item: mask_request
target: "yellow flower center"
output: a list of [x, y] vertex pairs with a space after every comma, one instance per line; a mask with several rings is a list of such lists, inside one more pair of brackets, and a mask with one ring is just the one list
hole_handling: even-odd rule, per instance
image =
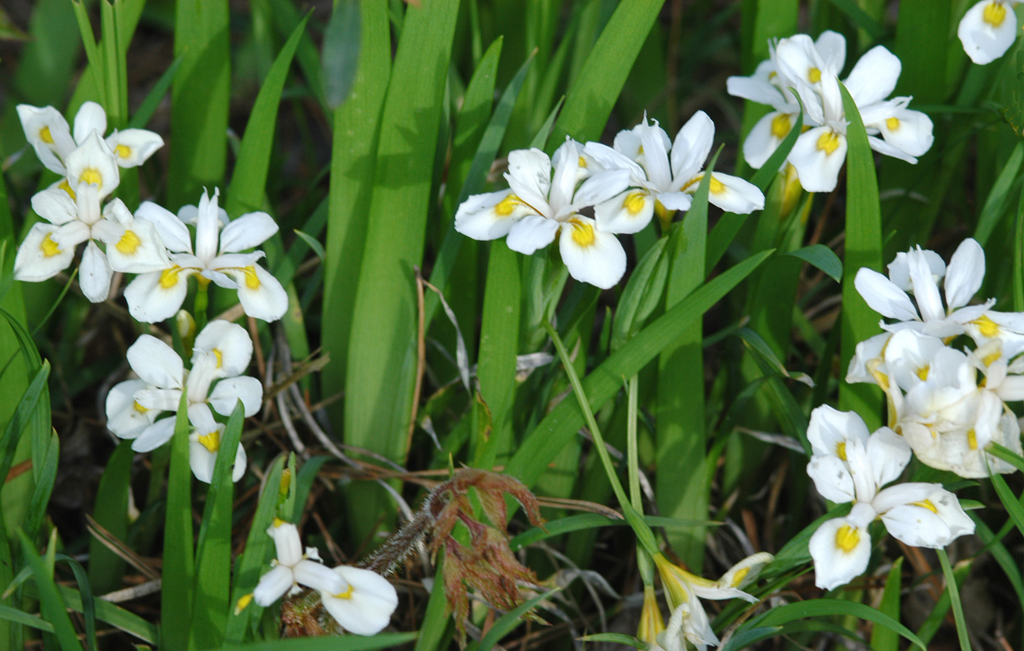
[[891, 117], [886, 119], [886, 126], [889, 131], [897, 131], [900, 127], [900, 120], [895, 117]]
[[115, 248], [120, 252], [126, 255], [133, 255], [141, 245], [141, 240], [132, 230], [126, 230], [124, 234], [118, 242]]
[[58, 188], [63, 190], [69, 195], [72, 200], [76, 199], [76, 193], [71, 187], [69, 183], [66, 178], [59, 183]]
[[245, 283], [248, 289], [254, 290], [258, 289], [261, 285], [260, 281], [255, 271], [254, 266], [248, 266], [242, 269], [245, 276]]
[[115, 147], [114, 152], [117, 156], [123, 159], [127, 159], [131, 157], [132, 152], [130, 148], [122, 144], [120, 144]]
[[198, 437], [198, 442], [204, 446], [209, 452], [214, 453], [218, 452], [220, 445], [220, 436], [218, 431], [213, 431]]
[[749, 572], [749, 568], [743, 568], [738, 570], [734, 576], [731, 583], [731, 587], [738, 587], [742, 582]]
[[981, 360], [986, 367], [989, 366], [1000, 358], [1000, 352], [997, 351], [985, 356]]
[[501, 217], [506, 217], [512, 214], [516, 206], [520, 205], [521, 202], [517, 196], [513, 194], [509, 194], [497, 204], [494, 208], [496, 214]]
[[710, 182], [710, 189], [709, 187], [711, 193], [717, 195], [723, 194], [726, 190], [726, 186], [717, 179], [712, 175]]
[[44, 126], [39, 132], [39, 137], [44, 143], [49, 144], [54, 144], [54, 142], [49, 126]]
[[181, 269], [178, 265], [175, 265], [170, 268], [164, 270], [161, 274], [159, 281], [160, 286], [164, 289], [169, 289], [175, 286], [178, 282]]
[[334, 598], [343, 599], [351, 599], [352, 595], [354, 591], [351, 583], [344, 592], [333, 595]]
[[836, 447], [836, 453], [839, 458], [844, 461], [847, 461], [846, 446], [846, 441], [841, 441], [843, 442], [838, 443]]
[[927, 364], [917, 370], [916, 374], [921, 381], [926, 381], [931, 367]]
[[216, 359], [216, 368], [221, 368], [223, 364], [223, 358], [222, 353], [219, 349], [215, 348], [212, 351]]
[[931, 501], [927, 499], [920, 501], [911, 503], [911, 505], [921, 507], [931, 511], [932, 512], [938, 514], [937, 509]]
[[821, 79], [821, 72], [819, 68], [813, 67], [808, 70], [808, 80], [812, 83], [818, 83]]
[[831, 131], [824, 131], [817, 141], [817, 146], [818, 150], [823, 151], [828, 155], [832, 155], [839, 146], [840, 142], [838, 135]]
[[855, 528], [853, 528], [848, 525], [843, 525], [836, 531], [835, 541], [836, 547], [845, 553], [849, 553], [856, 548], [860, 540], [860, 532]]
[[623, 203], [623, 207], [628, 211], [631, 216], [635, 216], [641, 212], [644, 208], [646, 203], [646, 194], [642, 192], [636, 191], [628, 194]]
[[149, 409], [142, 406], [138, 401], [134, 401], [133, 406], [134, 410], [139, 413], [142, 414], [148, 413]]
[[984, 315], [972, 322], [979, 328], [981, 335], [987, 338], [995, 338], [999, 333], [999, 326], [988, 317]]
[[590, 224], [577, 219], [571, 219], [570, 222], [573, 226], [572, 237], [576, 244], [584, 248], [591, 246], [595, 243], [596, 239], [593, 228]]
[[581, 154], [578, 159], [578, 167], [586, 169], [587, 168], [587, 164], [583, 156]]
[[102, 176], [96, 168], [87, 168], [82, 173], [80, 177], [80, 182], [82, 182], [102, 188]]
[[998, 2], [991, 2], [984, 9], [982, 18], [984, 22], [989, 24], [994, 28], [999, 28], [1006, 18], [1007, 11], [1004, 5]]
[[57, 243], [52, 239], [51, 234], [47, 233], [40, 244], [40, 249], [45, 257], [49, 258], [59, 254], [62, 252]]
[[789, 115], [781, 114], [771, 120], [771, 133], [775, 138], [780, 139], [784, 138], [788, 134], [792, 127]]
[[967, 437], [968, 445], [969, 449], [973, 451], [978, 449], [977, 439], [975, 430], [972, 428], [967, 431]]

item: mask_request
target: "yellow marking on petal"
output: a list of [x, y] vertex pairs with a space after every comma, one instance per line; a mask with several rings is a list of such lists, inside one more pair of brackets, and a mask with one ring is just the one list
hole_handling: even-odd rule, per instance
[[40, 249], [45, 257], [49, 258], [62, 253], [62, 252], [58, 244], [52, 238], [50, 233], [47, 233], [40, 244]]
[[334, 598], [341, 599], [351, 599], [354, 591], [353, 586], [350, 584], [344, 592], [333, 595]]
[[731, 582], [731, 587], [739, 587], [743, 580], [749, 572], [750, 568], [742, 568], [736, 572]]
[[272, 527], [277, 528], [287, 523], [283, 520], [277, 517], [275, 517], [272, 522]]
[[134, 255], [137, 250], [142, 244], [141, 240], [132, 230], [126, 230], [124, 234], [118, 242], [115, 247], [120, 252], [126, 255]]
[[853, 528], [848, 525], [843, 525], [836, 531], [835, 541], [836, 547], [845, 553], [849, 553], [856, 548], [860, 540], [860, 532], [855, 528]]
[[631, 216], [635, 216], [641, 212], [644, 208], [646, 203], [646, 193], [636, 191], [628, 194], [623, 203], [623, 207], [628, 211]]
[[920, 507], [925, 508], [938, 515], [938, 510], [930, 500], [926, 499], [921, 501], [911, 503], [911, 505]]
[[726, 192], [726, 186], [712, 175], [709, 186], [711, 194], [720, 195]]
[[587, 223], [577, 219], [570, 219], [569, 222], [573, 225], [572, 238], [577, 245], [584, 248], [591, 246], [595, 243], [596, 239], [593, 227]]
[[159, 280], [159, 285], [164, 289], [169, 289], [177, 285], [179, 278], [179, 274], [181, 270], [181, 266], [175, 265], [162, 271]]
[[127, 159], [131, 157], [132, 153], [132, 149], [124, 145], [120, 144], [115, 147], [114, 152], [116, 155], [122, 159]]
[[771, 134], [778, 139], [783, 139], [790, 131], [792, 127], [789, 115], [785, 114], [780, 114], [771, 120]]
[[930, 365], [925, 364], [922, 368], [917, 369], [916, 374], [920, 380], [925, 381], [927, 380], [930, 369]]
[[986, 315], [983, 315], [971, 323], [975, 324], [979, 329], [981, 335], [987, 338], [992, 338], [997, 337], [1000, 331], [999, 326]]
[[994, 28], [999, 28], [1006, 18], [1007, 10], [1003, 4], [996, 2], [991, 2], [984, 9], [982, 18], [984, 22], [989, 24]]
[[66, 178], [59, 183], [58, 188], [65, 191], [69, 195], [72, 200], [76, 200], [76, 193], [71, 187], [69, 183]]
[[578, 157], [578, 167], [586, 169], [587, 165], [586, 161], [582, 155]]
[[516, 206], [521, 205], [521, 201], [515, 194], [510, 194], [503, 199], [493, 208], [496, 214], [501, 217], [506, 217], [512, 214]]
[[870, 360], [865, 364], [866, 368], [871, 374], [882, 390], [888, 392], [890, 385], [889, 379], [887, 375], [878, 370], [882, 363], [881, 359], [877, 358]]
[[997, 351], [983, 357], [981, 360], [986, 367], [999, 360], [1001, 356], [1000, 352]]
[[216, 359], [216, 368], [221, 368], [223, 364], [223, 358], [222, 353], [219, 349], [215, 348], [212, 351]]
[[255, 271], [254, 266], [250, 265], [242, 269], [245, 276], [245, 283], [247, 287], [252, 290], [260, 289], [261, 283]]
[[636, 155], [640, 156], [644, 155], [644, 150], [643, 145], [640, 145], [638, 150], [638, 154]]
[[836, 453], [839, 458], [844, 461], [847, 461], [846, 446], [846, 442], [844, 441], [837, 444], [836, 449]]
[[39, 132], [39, 137], [44, 143], [49, 144], [54, 144], [54, 140], [51, 133], [49, 126], [44, 126]]
[[234, 613], [236, 616], [240, 614], [251, 603], [253, 599], [253, 594], [251, 593], [243, 596], [238, 600], [235, 608]]
[[821, 72], [819, 68], [813, 67], [808, 70], [808, 80], [812, 83], [818, 83], [821, 79]]
[[838, 149], [840, 142], [838, 135], [831, 131], [824, 131], [817, 141], [817, 149], [826, 153], [826, 155], [830, 155]]
[[967, 431], [967, 440], [969, 449], [973, 451], [978, 449], [977, 437], [975, 430], [972, 428]]
[[219, 432], [215, 430], [204, 435], [200, 435], [198, 438], [198, 442], [204, 446], [209, 452], [214, 453], [218, 452], [220, 445], [220, 437]]
[[133, 406], [134, 410], [142, 415], [146, 413], [150, 410], [141, 405], [138, 401], [134, 401]]
[[891, 117], [886, 119], [886, 126], [889, 131], [895, 131], [899, 129], [901, 124], [899, 119], [895, 117]]
[[88, 184], [97, 186], [99, 189], [103, 186], [101, 173], [95, 168], [86, 168], [82, 173], [80, 177], [80, 181]]
[[774, 71], [773, 71], [768, 74], [768, 79], [771, 80], [778, 76], [778, 73]]

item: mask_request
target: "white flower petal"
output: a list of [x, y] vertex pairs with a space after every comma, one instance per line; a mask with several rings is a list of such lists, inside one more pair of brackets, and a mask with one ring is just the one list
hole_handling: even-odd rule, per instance
[[243, 373], [247, 370], [253, 354], [253, 346], [251, 338], [243, 327], [234, 323], [220, 319], [216, 319], [209, 322], [196, 337], [193, 348], [195, 352], [192, 359], [194, 365], [201, 354], [213, 355], [217, 359], [218, 377], [236, 376]]
[[147, 428], [133, 441], [132, 450], [141, 453], [148, 452], [160, 447], [172, 439], [174, 432], [176, 419], [172, 416], [158, 420]]
[[75, 247], [61, 242], [59, 235], [59, 227], [52, 224], [35, 223], [18, 249], [14, 264], [14, 278], [25, 282], [38, 282], [51, 278], [70, 265], [74, 257]]
[[150, 201], [142, 203], [135, 213], [135, 218], [149, 221], [154, 224], [164, 245], [171, 251], [181, 253], [192, 252], [191, 238], [187, 227], [184, 222], [168, 210]]
[[633, 173], [626, 169], [613, 169], [595, 173], [584, 181], [573, 197], [573, 202], [570, 207], [560, 209], [556, 216], [560, 218], [582, 209], [607, 201], [629, 187]]
[[812, 410], [807, 430], [807, 437], [812, 446], [814, 455], [842, 456], [837, 451], [839, 445], [854, 440], [866, 444], [869, 438], [869, 430], [863, 420], [856, 412], [850, 411], [843, 412], [835, 409], [828, 405], [822, 405]]
[[540, 248], [548, 246], [553, 240], [559, 228], [559, 222], [537, 215], [527, 215], [513, 225], [508, 234], [506, 242], [511, 250], [527, 255], [531, 255]]
[[912, 454], [911, 450], [904, 438], [887, 427], [882, 427], [870, 436], [867, 443], [868, 462], [872, 470], [874, 483], [880, 487], [898, 478], [910, 461]]
[[56, 225], [61, 225], [78, 219], [78, 208], [76, 203], [65, 191], [56, 189], [48, 189], [37, 193], [31, 199], [32, 209], [42, 218]]
[[[855, 355], [850, 361], [845, 381], [849, 383], [875, 383], [876, 379], [868, 368], [868, 364], [876, 360], [881, 361], [883, 351], [893, 333], [885, 332], [858, 343], [855, 350]], [[876, 369], [885, 373], [881, 367]]]
[[278, 232], [278, 226], [275, 220], [268, 214], [264, 212], [254, 212], [245, 214], [234, 220], [225, 227], [220, 235], [220, 253], [227, 253], [239, 252], [258, 246]]
[[147, 334], [143, 334], [127, 349], [127, 358], [130, 365], [143, 381], [158, 388], [169, 389], [183, 389], [184, 366], [182, 360], [172, 348], [157, 338]]
[[389, 624], [391, 615], [398, 606], [398, 598], [395, 589], [386, 579], [369, 570], [346, 566], [340, 566], [333, 569], [350, 587], [350, 591], [343, 597], [321, 592], [322, 604], [342, 628], [354, 634], [367, 636], [377, 634]]
[[914, 321], [919, 319], [916, 309], [907, 294], [882, 274], [867, 268], [860, 268], [855, 277], [855, 287], [867, 304], [874, 310], [884, 316], [901, 321]]
[[987, 64], [1004, 55], [1016, 39], [1017, 24], [1012, 5], [1008, 5], [1000, 0], [983, 0], [967, 11], [959, 24], [957, 33], [966, 53], [974, 63], [981, 65]]
[[164, 145], [163, 139], [154, 132], [142, 129], [126, 129], [121, 131], [117, 131], [107, 138], [107, 144], [115, 155], [117, 164], [123, 168], [129, 168], [141, 165], [159, 149]]
[[107, 255], [111, 268], [116, 271], [137, 274], [161, 271], [172, 266], [166, 250], [153, 223], [142, 219], [132, 221], [126, 226], [115, 226], [115, 221], [103, 220], [94, 227], [94, 232], [100, 230], [99, 238], [107, 244]]
[[[714, 123], [707, 114], [702, 111], [697, 111], [681, 128], [674, 139], [671, 152], [672, 167], [672, 173], [676, 182], [688, 180], [698, 173], [703, 167], [713, 144], [715, 129]], [[669, 188], [660, 187], [661, 191]]]
[[977, 241], [972, 238], [967, 238], [958, 247], [950, 261], [944, 282], [944, 291], [947, 304], [950, 311], [968, 304], [980, 288], [985, 274], [985, 258], [983, 249]]
[[253, 593], [253, 599], [260, 607], [268, 607], [286, 594], [294, 586], [294, 581], [291, 568], [284, 565], [279, 565], [262, 575]]
[[76, 146], [67, 123], [63, 116], [52, 105], [40, 108], [24, 104], [20, 104], [17, 109], [26, 139], [33, 147], [40, 160], [45, 167], [61, 176], [65, 176], [65, 167], [62, 161]]
[[69, 185], [79, 193], [78, 186], [83, 183], [96, 187], [100, 200], [112, 193], [119, 185], [119, 171], [114, 155], [99, 135], [94, 130], [80, 146], [70, 153], [66, 159], [67, 174]]
[[86, 101], [81, 106], [78, 111], [74, 120], [74, 128], [73, 133], [75, 141], [80, 145], [95, 131], [101, 139], [105, 134], [107, 127], [107, 119], [105, 111], [101, 105], [93, 101]]
[[917, 164], [917, 158], [909, 154], [901, 149], [875, 136], [868, 136], [868, 143], [871, 149], [881, 154], [902, 160], [910, 164]]
[[596, 228], [595, 221], [584, 217], [575, 217], [563, 226], [559, 242], [559, 247], [562, 259], [572, 277], [579, 281], [588, 283], [606, 290], [619, 282], [624, 274], [626, 266], [626, 256], [621, 244], [613, 234], [602, 232]]
[[537, 210], [544, 212], [548, 207], [548, 196], [551, 185], [551, 162], [547, 155], [539, 149], [534, 148], [527, 150], [515, 150], [509, 153], [508, 159], [509, 169], [505, 176], [513, 193]]
[[84, 250], [79, 269], [79, 283], [85, 297], [93, 303], [105, 301], [109, 295], [112, 271], [105, 255], [91, 239]]
[[932, 120], [923, 112], [906, 109], [900, 109], [875, 124], [886, 142], [913, 157], [921, 156], [931, 149], [934, 140]]
[[106, 425], [107, 429], [122, 439], [134, 439], [153, 422], [159, 411], [142, 408], [135, 402], [135, 393], [147, 387], [146, 383], [141, 380], [128, 380], [116, 384], [108, 393], [105, 401]]
[[748, 134], [743, 146], [743, 157], [754, 169], [760, 169], [776, 150], [793, 127], [795, 114], [773, 111], [762, 117], [754, 126]]
[[217, 452], [212, 452], [202, 443], [198, 439], [200, 434], [196, 433], [189, 436], [189, 464], [194, 476], [200, 481], [207, 484], [211, 483], [215, 464], [217, 457]]
[[475, 240], [488, 241], [505, 236], [516, 221], [526, 215], [535, 213], [531, 208], [520, 200], [509, 190], [471, 196], [459, 206], [455, 216], [455, 230]]
[[727, 212], [737, 214], [747, 214], [764, 208], [765, 197], [758, 187], [741, 178], [727, 174], [713, 173], [710, 186], [709, 197], [709, 202]]
[[212, 196], [208, 196], [205, 188], [199, 203], [196, 226], [195, 255], [207, 265], [218, 253], [218, 236], [221, 225], [218, 205], [219, 189], [215, 188]]
[[304, 559], [296, 563], [293, 568], [293, 574], [296, 582], [304, 586], [331, 594], [339, 594], [344, 592], [348, 586], [342, 577], [321, 563], [312, 560]]
[[195, 271], [191, 269], [182, 269], [176, 265], [164, 271], [139, 274], [126, 288], [124, 293], [131, 315], [140, 322], [153, 323], [167, 319], [175, 315], [181, 307], [187, 295], [187, 278]]
[[837, 133], [829, 127], [817, 127], [800, 135], [789, 155], [789, 162], [796, 168], [802, 187], [809, 192], [831, 192], [837, 185], [839, 172], [846, 160], [847, 144], [845, 135]]
[[684, 192], [663, 192], [656, 195], [657, 201], [662, 204], [665, 209], [670, 210], [688, 210], [692, 204], [692, 196]]
[[838, 74], [844, 66], [846, 57], [846, 38], [841, 34], [831, 30], [825, 30], [818, 38], [815, 42], [815, 48], [819, 54], [827, 69], [832, 71], [834, 74]]
[[279, 564], [293, 567], [302, 560], [303, 552], [298, 530], [295, 524], [276, 520], [265, 532], [274, 540], [276, 552], [276, 558]]
[[[815, 583], [817, 587], [830, 590], [847, 583], [864, 572], [867, 568], [871, 550], [871, 539], [866, 527], [860, 526], [849, 518], [835, 518], [822, 524], [809, 540], [809, 549], [815, 568]], [[855, 508], [865, 505], [857, 504]]]
[[139, 405], [147, 409], [159, 411], [176, 411], [179, 407], [181, 395], [181, 390], [175, 389], [161, 389], [153, 388], [150, 384], [147, 387], [136, 391], [135, 398]]
[[246, 315], [269, 322], [278, 321], [288, 309], [288, 295], [276, 277], [259, 265], [249, 265], [242, 268], [232, 268], [218, 269], [232, 277], [237, 285], [238, 298]]
[[[592, 158], [602, 167], [607, 170], [618, 169], [627, 169], [639, 181], [647, 181], [646, 174], [642, 167], [631, 158], [613, 148], [597, 142], [589, 142], [585, 144], [584, 153]], [[633, 135], [626, 131], [621, 133]]]
[[599, 230], [608, 233], [636, 233], [646, 227], [652, 219], [654, 212], [655, 199], [648, 193], [642, 190], [630, 189], [601, 204], [596, 205], [594, 209], [596, 223]]
[[844, 84], [859, 107], [882, 101], [893, 92], [901, 72], [901, 61], [883, 46], [878, 45], [862, 55], [845, 81]]
[[244, 409], [244, 416], [249, 417], [255, 415], [259, 410], [262, 402], [263, 392], [262, 384], [255, 378], [243, 376], [222, 379], [217, 383], [208, 399], [210, 406], [219, 413], [226, 416], [230, 416], [236, 406], [238, 401], [242, 402]]
[[835, 456], [815, 455], [807, 465], [807, 473], [814, 483], [817, 490], [824, 498], [837, 503], [852, 502], [855, 498], [855, 491], [853, 479], [846, 466], [840, 458]]
[[653, 125], [647, 125], [646, 115], [644, 121], [634, 127], [633, 132], [639, 135], [643, 152], [642, 163], [651, 186], [662, 191], [669, 190], [672, 182], [673, 169], [669, 162], [669, 153], [665, 147], [667, 136], [655, 120]]
[[942, 304], [940, 293], [923, 252], [920, 249], [908, 252], [907, 262], [912, 286], [919, 313], [923, 321], [940, 320], [945, 317], [945, 310]]

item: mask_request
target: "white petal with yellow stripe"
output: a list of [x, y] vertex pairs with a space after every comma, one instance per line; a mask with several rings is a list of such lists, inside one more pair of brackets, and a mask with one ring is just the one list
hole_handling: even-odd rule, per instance
[[602, 289], [607, 289], [617, 284], [624, 274], [626, 266], [626, 258], [625, 251], [615, 235], [598, 230], [595, 220], [577, 215], [562, 224], [559, 240], [559, 247], [562, 259], [574, 279], [594, 285]]

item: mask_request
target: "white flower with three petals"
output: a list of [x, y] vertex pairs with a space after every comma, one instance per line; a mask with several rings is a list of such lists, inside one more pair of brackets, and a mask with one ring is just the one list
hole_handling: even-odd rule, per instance
[[253, 601], [265, 608], [287, 594], [296, 594], [303, 586], [320, 591], [322, 605], [344, 630], [359, 635], [374, 635], [386, 627], [398, 603], [397, 592], [386, 579], [369, 570], [347, 566], [341, 566], [331, 569], [324, 566], [316, 548], [308, 546], [303, 554], [299, 534], [296, 525], [277, 520], [266, 531], [275, 541], [276, 555], [273, 568], [262, 576], [253, 594]]
[[[88, 100], [80, 108], [75, 117], [73, 137], [66, 120], [57, 110], [50, 106], [40, 108], [24, 104], [16, 106], [26, 138], [33, 147], [44, 167], [63, 176], [68, 175], [70, 167], [69, 157], [75, 149], [84, 145], [93, 132], [102, 140], [107, 128], [107, 116], [101, 105]], [[117, 166], [127, 168], [140, 165], [165, 143], [157, 133], [141, 129], [127, 129], [120, 131], [115, 131], [103, 141], [113, 156]], [[77, 184], [71, 184], [72, 190]]]
[[985, 65], [1001, 57], [1013, 45], [1018, 33], [1018, 23], [1014, 10], [1015, 6], [1023, 0], [982, 0], [969, 9], [959, 23], [957, 33], [966, 53], [975, 64]]
[[911, 458], [911, 451], [906, 441], [892, 430], [884, 427], [869, 435], [863, 420], [854, 412], [840, 412], [827, 405], [813, 410], [807, 433], [814, 453], [806, 469], [821, 496], [834, 502], [855, 504], [849, 515], [824, 522], [809, 540], [809, 548], [815, 566], [817, 586], [828, 590], [845, 584], [866, 570], [870, 554], [870, 536], [867, 526], [877, 518], [881, 519], [889, 533], [905, 544], [922, 547], [941, 548], [956, 538], [974, 531], [974, 524], [963, 511], [956, 497], [938, 484], [908, 483], [881, 488], [899, 477]]
[[[136, 217], [153, 223], [171, 254], [167, 265], [161, 270], [141, 274], [126, 287], [125, 296], [132, 316], [143, 322], [157, 322], [171, 317], [179, 310], [187, 295], [187, 279], [196, 274], [202, 282], [211, 281], [221, 287], [237, 290], [239, 301], [247, 315], [267, 321], [281, 319], [288, 306], [287, 294], [277, 279], [256, 262], [265, 255], [262, 251], [242, 253], [261, 244], [278, 231], [277, 223], [265, 212], [247, 213], [223, 226], [218, 205], [219, 190], [215, 190], [210, 198], [204, 189], [198, 208], [182, 210], [178, 216], [152, 202], [144, 202], [136, 212]], [[189, 231], [183, 218], [195, 217], [196, 232], [194, 249]]]
[[[256, 415], [261, 405], [264, 390], [259, 380], [242, 375], [248, 368], [253, 349], [249, 336], [241, 326], [217, 319], [209, 323], [197, 336], [194, 344], [191, 370], [185, 370], [182, 359], [167, 344], [150, 335], [142, 335], [128, 350], [128, 362], [140, 379], [121, 382], [112, 389], [106, 400], [107, 428], [120, 438], [134, 439], [132, 447], [136, 452], [148, 452], [166, 443], [174, 434], [175, 420], [173, 416], [158, 418], [164, 412], [176, 412], [183, 393], [187, 396], [187, 411], [192, 431], [190, 439], [190, 464], [198, 479], [209, 483], [223, 428], [215, 420], [211, 410], [228, 417], [240, 401], [243, 406], [244, 416]], [[244, 472], [246, 456], [240, 443], [236, 452], [233, 477], [236, 482]]]
[[[933, 336], [945, 338], [965, 332], [965, 324], [980, 318], [993, 305], [994, 299], [979, 305], [968, 305], [980, 287], [985, 273], [984, 252], [975, 240], [968, 238], [957, 248], [947, 268], [934, 252], [916, 249], [900, 254], [889, 266], [889, 278], [870, 269], [860, 268], [855, 278], [855, 287], [870, 307], [896, 323], [882, 323], [882, 327], [890, 331], [911, 328]], [[939, 290], [939, 280], [942, 280], [945, 308]], [[912, 290], [914, 301], [907, 294]]]
[[[581, 175], [581, 162], [587, 163], [579, 144], [569, 139], [555, 152], [553, 161], [540, 149], [516, 150], [509, 153], [509, 171], [504, 175], [510, 186], [508, 190], [471, 196], [459, 206], [455, 218], [455, 227], [458, 232], [478, 240], [492, 240], [505, 236], [510, 249], [528, 255], [552, 243], [558, 235], [561, 258], [574, 279], [606, 289], [616, 284], [626, 271], [626, 254], [615, 235], [602, 229], [593, 219], [580, 215], [579, 211], [607, 200], [627, 188], [629, 171], [622, 169], [603, 170]], [[577, 187], [580, 179], [585, 176], [585, 180]]]
[[[614, 148], [595, 142], [588, 142], [584, 150], [605, 169], [623, 169], [629, 171], [629, 188], [608, 200], [595, 206], [595, 216], [599, 230], [615, 233], [636, 233], [647, 225], [658, 207], [662, 210], [687, 210], [704, 176], [703, 167], [714, 141], [715, 126], [705, 112], [697, 111], [678, 132], [674, 142], [670, 141], [666, 132], [656, 122], [649, 125], [646, 118], [632, 129], [619, 132], [614, 140]], [[764, 196], [757, 187], [739, 177], [713, 172], [710, 182], [709, 201], [727, 212], [745, 214], [764, 208]]]

